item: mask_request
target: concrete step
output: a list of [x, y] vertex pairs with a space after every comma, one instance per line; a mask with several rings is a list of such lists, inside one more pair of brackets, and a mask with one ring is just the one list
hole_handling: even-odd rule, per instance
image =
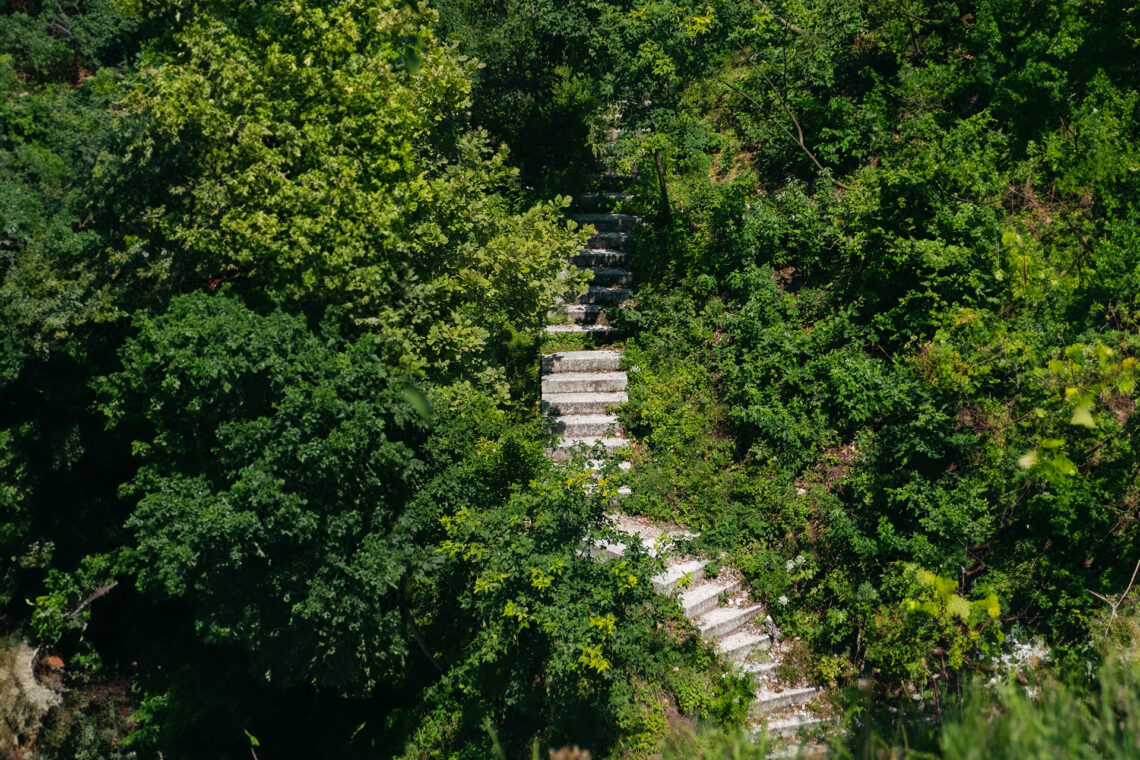
[[694, 621], [703, 638], [708, 639], [726, 636], [738, 630], [761, 613], [764, 609], [759, 604], [745, 607], [717, 607]]
[[560, 307], [560, 312], [555, 312], [550, 316], [555, 317], [563, 316], [568, 317], [571, 323], [591, 325], [606, 324], [608, 320], [608, 316], [604, 307], [596, 304], [568, 304]]
[[684, 614], [691, 619], [697, 618], [717, 608], [719, 604], [719, 598], [722, 593], [731, 593], [739, 588], [739, 582], [728, 582], [708, 581], [696, 585], [683, 592], [680, 599]]
[[627, 193], [612, 191], [605, 191], [601, 192], [584, 192], [575, 197], [575, 205], [583, 207], [594, 208], [610, 207], [620, 203], [625, 203], [633, 200], [635, 196], [631, 194]]
[[761, 714], [773, 712], [789, 707], [806, 703], [816, 696], [822, 693], [822, 689], [815, 687], [788, 688], [780, 691], [768, 691], [762, 688], [756, 692], [756, 698], [751, 708], [753, 714]]
[[673, 548], [669, 545], [660, 546], [637, 541], [636, 537], [628, 541], [616, 541], [600, 540], [588, 548], [592, 557], [617, 558], [624, 556], [630, 545], [640, 543], [649, 556], [654, 557], [668, 553]]
[[568, 438], [604, 437], [612, 435], [618, 430], [618, 420], [617, 416], [601, 415], [572, 415], [552, 418], [553, 432]]
[[574, 219], [582, 226], [593, 225], [597, 232], [615, 232], [630, 233], [636, 231], [641, 222], [639, 218], [628, 214], [604, 213], [585, 213], [572, 215]]
[[756, 663], [743, 663], [742, 669], [753, 676], [754, 680], [761, 680], [766, 679], [771, 676], [779, 665], [779, 662], [774, 662]]
[[614, 267], [593, 267], [593, 277], [591, 281], [593, 285], [605, 286], [606, 285], [627, 285], [631, 280], [631, 273], [626, 269]]
[[544, 394], [542, 401], [542, 406], [544, 413], [553, 416], [592, 415], [610, 413], [614, 408], [628, 400], [627, 394], [623, 392], [611, 392], [609, 393], [558, 393]]
[[575, 451], [581, 446], [588, 450], [592, 450], [596, 446], [600, 444], [609, 455], [628, 443], [627, 439], [615, 437], [585, 437], [583, 438], [565, 438], [560, 441], [555, 449], [551, 452], [551, 456], [554, 461], [566, 461], [572, 458]]
[[702, 560], [689, 560], [668, 567], [661, 573], [652, 578], [652, 584], [658, 593], [665, 595], [673, 592], [684, 578], [688, 577], [691, 583], [698, 583], [703, 580], [706, 561]]
[[818, 716], [804, 713], [777, 720], [767, 722], [767, 734], [773, 738], [783, 738], [794, 737], [804, 730], [820, 727], [831, 722]]
[[543, 374], [570, 372], [581, 372], [614, 371], [620, 370], [620, 364], [622, 355], [622, 351], [601, 349], [600, 350], [555, 352], [543, 356], [541, 362]]
[[600, 186], [609, 188], [620, 187], [634, 183], [637, 178], [633, 175], [622, 174], [610, 172], [605, 172], [587, 175], [588, 180]]
[[620, 287], [596, 286], [590, 286], [586, 293], [577, 298], [577, 304], [617, 305], [631, 298], [631, 289]]
[[719, 639], [716, 646], [719, 652], [728, 659], [733, 661], [742, 662], [753, 652], [759, 649], [767, 649], [771, 644], [771, 639], [768, 635], [749, 631], [742, 631]]
[[609, 325], [556, 324], [555, 324], [546, 326], [545, 333], [552, 335], [577, 335], [588, 336], [600, 339], [605, 338], [613, 338], [620, 334], [620, 329]]
[[620, 267], [626, 263], [627, 255], [624, 251], [609, 249], [597, 248], [593, 249], [586, 249], [572, 256], [570, 261], [577, 266], [585, 268], [608, 267]]
[[547, 375], [541, 379], [543, 397], [549, 394], [572, 393], [610, 393], [624, 391], [628, 380], [626, 372], [566, 372]]
[[625, 250], [631, 236], [629, 233], [617, 232], [598, 232], [589, 238], [586, 248], [595, 249], [618, 250]]
[[612, 557], [619, 557], [624, 555], [630, 546], [640, 546], [651, 557], [665, 556], [673, 552], [676, 547], [676, 542], [674, 536], [667, 534], [652, 540], [646, 537], [633, 534], [628, 534], [626, 538], [616, 541], [599, 540], [591, 549], [591, 553], [595, 556]]

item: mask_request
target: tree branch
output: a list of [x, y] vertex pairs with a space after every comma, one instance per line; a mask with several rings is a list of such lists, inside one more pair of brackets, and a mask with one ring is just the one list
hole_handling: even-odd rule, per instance
[[717, 81], [741, 95], [758, 108], [806, 154], [809, 158], [825, 175], [832, 183], [846, 190], [851, 191], [852, 187], [830, 176], [829, 170], [822, 164], [814, 153], [806, 144], [802, 128], [789, 106], [777, 89], [767, 76], [757, 68], [758, 72], [772, 90], [795, 127], [797, 134], [793, 134], [787, 127], [768, 114], [766, 107], [742, 89], [718, 76], [713, 76]]
[[755, 0], [755, 2], [771, 15], [787, 29], [799, 35], [806, 35], [807, 31], [801, 27], [793, 24], [783, 17], [773, 11], [769, 5], [763, 0]]

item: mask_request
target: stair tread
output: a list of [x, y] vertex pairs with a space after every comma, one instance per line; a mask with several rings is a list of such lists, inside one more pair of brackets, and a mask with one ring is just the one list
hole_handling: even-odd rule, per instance
[[578, 371], [554, 373], [546, 375], [543, 379], [548, 382], [554, 381], [590, 380], [588, 379], [601, 380], [628, 380], [626, 372], [622, 371], [607, 371], [594, 372], [586, 371]]
[[810, 686], [808, 687], [796, 687], [773, 691], [768, 690], [762, 687], [755, 692], [756, 699], [762, 702], [771, 701], [775, 701], [792, 697], [799, 697], [810, 696], [823, 692], [819, 687]]
[[567, 423], [578, 422], [595, 422], [616, 423], [618, 419], [617, 415], [594, 414], [587, 414], [585, 415], [563, 415], [552, 417], [551, 419]]
[[608, 325], [555, 324], [557, 325], [548, 325], [544, 330], [549, 334], [570, 334], [577, 333], [610, 334], [620, 332], [619, 328]]
[[612, 358], [617, 359], [621, 357], [623, 352], [619, 350], [607, 349], [600, 349], [596, 350], [588, 350], [560, 351], [543, 355], [542, 359], [582, 359], [595, 357], [600, 358]]
[[564, 438], [557, 443], [560, 448], [568, 448], [582, 444], [591, 447], [599, 443], [601, 443], [608, 448], [617, 448], [628, 443], [626, 438], [618, 436], [608, 436], [598, 437], [593, 437], [569, 438]]

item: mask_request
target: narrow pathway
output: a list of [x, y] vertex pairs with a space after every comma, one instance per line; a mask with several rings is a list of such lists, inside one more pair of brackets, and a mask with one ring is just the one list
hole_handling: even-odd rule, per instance
[[[632, 277], [626, 266], [627, 247], [641, 220], [634, 216], [603, 211], [632, 198], [624, 189], [633, 178], [606, 172], [591, 178], [597, 190], [578, 197], [576, 206], [595, 210], [573, 215], [575, 220], [596, 230], [585, 249], [573, 257], [571, 264], [592, 271], [589, 289], [573, 303], [561, 303], [546, 332], [568, 343], [577, 337], [581, 346], [597, 346], [593, 349], [561, 351], [542, 356], [542, 407], [560, 441], [551, 453], [556, 462], [569, 460], [576, 448], [585, 447], [610, 457], [627, 444], [615, 413], [618, 406], [628, 400], [626, 389], [628, 378], [622, 366], [622, 352], [611, 343], [621, 337], [618, 329], [609, 324], [612, 313], [632, 296]], [[626, 540], [592, 546], [592, 554], [601, 557], [620, 557], [632, 542], [641, 542], [651, 554], [662, 556], [667, 568], [652, 581], [658, 593], [674, 596], [701, 636], [712, 643], [724, 658], [752, 676], [756, 686], [751, 725], [753, 730], [767, 729], [771, 737], [800, 737], [825, 721], [803, 707], [823, 696], [820, 689], [802, 683], [784, 684], [777, 678], [783, 648], [774, 642], [779, 634], [761, 606], [752, 603], [732, 569], [723, 569], [714, 577], [706, 577], [708, 560], [685, 555], [685, 543], [695, 535], [615, 511], [611, 518]], [[800, 749], [810, 752], [814, 749], [800, 744]]]

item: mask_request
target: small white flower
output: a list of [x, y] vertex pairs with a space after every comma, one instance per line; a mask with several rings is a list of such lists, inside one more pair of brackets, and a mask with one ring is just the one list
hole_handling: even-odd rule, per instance
[[782, 606], [787, 606], [789, 602], [788, 596], [782, 595], [777, 599], [778, 603]]
[[795, 565], [798, 567], [803, 565], [806, 563], [806, 559], [802, 554], [797, 556], [795, 559]]
[[794, 561], [789, 559], [786, 563], [785, 567], [788, 572], [792, 571], [795, 565]]

